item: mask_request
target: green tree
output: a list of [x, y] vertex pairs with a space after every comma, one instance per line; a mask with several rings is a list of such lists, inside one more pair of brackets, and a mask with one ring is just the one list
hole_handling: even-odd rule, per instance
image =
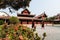
[[51, 17], [49, 18], [52, 22], [55, 18], [55, 16]]
[[5, 8], [10, 6], [11, 7], [16, 10], [18, 10], [20, 8], [24, 8], [29, 7], [29, 4], [31, 0], [0, 0], [0, 8]]
[[10, 23], [15, 24], [19, 23], [19, 19], [16, 17], [12, 17], [9, 19]]
[[0, 25], [1, 25], [5, 22], [3, 20], [0, 20]]

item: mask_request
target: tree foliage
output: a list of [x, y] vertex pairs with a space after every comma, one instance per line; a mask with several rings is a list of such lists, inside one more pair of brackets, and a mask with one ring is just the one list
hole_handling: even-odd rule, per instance
[[45, 21], [51, 21], [55, 20], [55, 16], [47, 18], [46, 17]]
[[14, 24], [19, 23], [19, 19], [16, 17], [12, 17], [9, 19], [10, 23]]
[[0, 8], [7, 8], [5, 7], [11, 6], [13, 9], [18, 10], [20, 8], [24, 8], [29, 7], [29, 4], [31, 0], [0, 0]]

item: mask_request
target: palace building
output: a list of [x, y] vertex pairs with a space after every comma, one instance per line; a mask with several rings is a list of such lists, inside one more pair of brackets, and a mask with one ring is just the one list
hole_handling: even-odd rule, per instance
[[[45, 14], [45, 12], [40, 15], [36, 16], [31, 14], [31, 13], [28, 9], [24, 9], [21, 13], [17, 13], [17, 17], [20, 21], [20, 24], [32, 24], [33, 21], [35, 25], [36, 24], [40, 24], [42, 21], [43, 20], [48, 16]], [[10, 16], [6, 13], [4, 12], [0, 12], [1, 16], [0, 14], [0, 20], [5, 20], [3, 21], [9, 22], [9, 18], [12, 16]]]
[[47, 16], [45, 13], [45, 12], [42, 14], [35, 17], [35, 15], [31, 15], [29, 10], [27, 9], [24, 10], [20, 13], [17, 14], [17, 16], [21, 22], [21, 24], [32, 24], [32, 20], [34, 23], [35, 24], [40, 24], [42, 20], [46, 18]]

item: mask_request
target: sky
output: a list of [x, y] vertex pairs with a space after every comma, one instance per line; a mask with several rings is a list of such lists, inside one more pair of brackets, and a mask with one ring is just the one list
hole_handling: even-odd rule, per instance
[[[60, 0], [32, 0], [30, 3], [30, 7], [28, 8], [31, 13], [32, 14], [39, 15], [43, 13], [43, 12], [47, 13], [45, 14], [49, 16], [47, 17], [50, 17], [56, 15], [60, 13]], [[10, 14], [8, 15], [14, 15], [15, 16], [17, 11], [12, 10], [14, 11], [13, 14], [11, 14], [10, 12], [9, 11], [7, 7], [5, 10], [2, 11], [4, 11], [8, 13], [10, 13]], [[18, 13], [19, 13], [24, 9], [20, 8], [22, 9], [19, 9]], [[1, 11], [3, 10], [1, 8], [0, 12]]]
[[51, 16], [58, 15], [56, 14], [60, 13], [60, 0], [32, 0], [30, 4], [30, 7], [29, 8], [32, 12], [33, 13], [37, 15], [39, 15], [43, 13], [45, 10], [45, 13], [50, 17]]

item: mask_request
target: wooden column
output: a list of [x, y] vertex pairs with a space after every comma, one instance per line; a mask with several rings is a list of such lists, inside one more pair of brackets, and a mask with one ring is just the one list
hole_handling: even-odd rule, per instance
[[27, 23], [28, 25], [28, 21], [27, 19]]
[[21, 23], [22, 25], [22, 20]]

